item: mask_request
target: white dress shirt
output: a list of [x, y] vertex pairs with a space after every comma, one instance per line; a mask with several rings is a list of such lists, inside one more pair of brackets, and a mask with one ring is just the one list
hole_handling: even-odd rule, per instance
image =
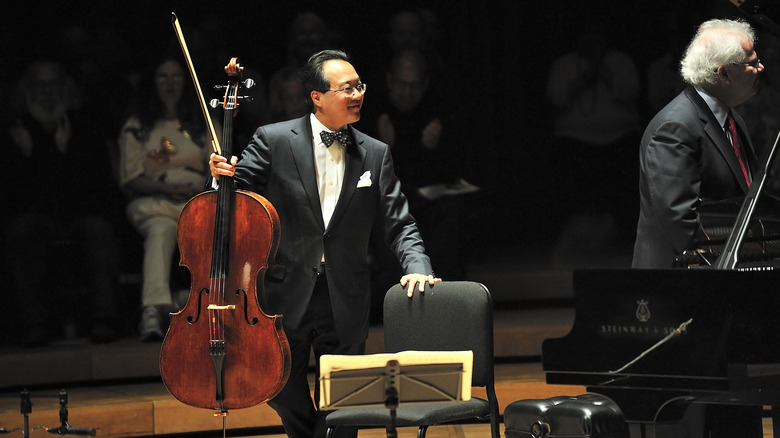
[[330, 131], [312, 113], [310, 117], [312, 129], [312, 140], [317, 182], [323, 220], [326, 228], [327, 228], [337, 203], [343, 182], [345, 170], [345, 162], [344, 158], [345, 146], [336, 140], [330, 147], [326, 147], [320, 136], [320, 131]]

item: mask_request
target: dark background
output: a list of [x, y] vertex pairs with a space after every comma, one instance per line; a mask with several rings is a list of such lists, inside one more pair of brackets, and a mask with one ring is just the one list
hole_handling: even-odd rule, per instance
[[[310, 9], [321, 15], [342, 35], [341, 47], [351, 54], [358, 73], [368, 71], [388, 53], [385, 42], [388, 17], [397, 10], [424, 6], [434, 11], [442, 21], [440, 53], [450, 70], [442, 82], [454, 84], [443, 96], [459, 112], [471, 144], [465, 157], [472, 179], [484, 189], [470, 206], [470, 231], [482, 248], [518, 248], [522, 251], [545, 245], [556, 230], [545, 230], [547, 219], [556, 215], [556, 205], [580, 193], [545, 194], [543, 188], [551, 178], [565, 178], [567, 169], [538, 171], [533, 163], [545, 154], [544, 146], [550, 131], [550, 110], [545, 102], [544, 91], [549, 68], [557, 57], [573, 48], [573, 32], [583, 21], [600, 20], [608, 25], [612, 47], [629, 52], [643, 77], [647, 62], [669, 46], [669, 29], [678, 29], [679, 38], [688, 42], [697, 23], [713, 16], [735, 17], [740, 11], [727, 0], [596, 1], [531, 1], [509, 0], [492, 1], [436, 0], [425, 2], [383, 1], [274, 1], [96, 1], [40, 2], [7, 0], [2, 5], [0, 56], [3, 100], [28, 61], [53, 51], [65, 57], [58, 47], [62, 26], [77, 23], [99, 35], [95, 58], [104, 66], [105, 75], [93, 84], [121, 104], [125, 97], [120, 85], [131, 72], [140, 70], [145, 61], [174, 39], [170, 12], [175, 12], [185, 29], [201, 26], [203, 36], [222, 39], [228, 55], [239, 57], [243, 65], [259, 71], [265, 80], [285, 62], [287, 28], [294, 14]], [[201, 79], [218, 76], [227, 59], [214, 63], [192, 58]], [[644, 123], [652, 114], [643, 113]], [[101, 101], [89, 103], [100, 107]]]

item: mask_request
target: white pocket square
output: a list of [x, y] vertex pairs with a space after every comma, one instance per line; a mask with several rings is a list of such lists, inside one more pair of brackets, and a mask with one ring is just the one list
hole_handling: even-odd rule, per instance
[[357, 184], [357, 188], [366, 187], [370, 187], [372, 183], [371, 178], [371, 174], [370, 170], [368, 170], [361, 175]]

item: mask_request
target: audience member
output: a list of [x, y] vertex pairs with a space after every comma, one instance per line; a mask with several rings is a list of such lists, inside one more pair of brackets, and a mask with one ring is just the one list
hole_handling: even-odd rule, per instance
[[411, 49], [425, 51], [429, 49], [429, 41], [428, 36], [425, 30], [426, 22], [422, 15], [419, 12], [411, 10], [402, 10], [393, 14], [390, 18], [387, 39], [388, 46], [395, 52]]
[[298, 73], [298, 69], [290, 67], [286, 67], [279, 71], [273, 85], [280, 88], [270, 91], [278, 100], [275, 106], [274, 111], [271, 115], [271, 121], [276, 122], [288, 120], [301, 117], [309, 112]]
[[[387, 94], [386, 81], [386, 75], [391, 69], [392, 60], [397, 53], [406, 50], [414, 50], [423, 54], [426, 58], [427, 68], [431, 76], [444, 80], [442, 62], [439, 54], [433, 46], [434, 38], [437, 38], [436, 15], [429, 9], [414, 10], [410, 9], [403, 9], [392, 14], [389, 18], [385, 43], [387, 49], [375, 51], [381, 57], [373, 61], [373, 67], [366, 77], [366, 81], [371, 83], [373, 92], [380, 96]], [[434, 84], [439, 90], [448, 88], [439, 88], [441, 84]]]
[[211, 151], [211, 144], [189, 75], [182, 65], [179, 56], [174, 55], [163, 59], [144, 78], [131, 113], [120, 133], [118, 142], [120, 151], [119, 183], [130, 199], [127, 208], [127, 217], [144, 239], [143, 280], [141, 299], [143, 310], [138, 329], [142, 340], [148, 341], [161, 339], [167, 326], [165, 319], [177, 304], [171, 292], [170, 279], [173, 258], [177, 245], [177, 222], [179, 214], [187, 200], [202, 190], [205, 184], [207, 156]]
[[[334, 39], [331, 30], [321, 16], [311, 11], [306, 11], [295, 16], [290, 25], [287, 42], [287, 58], [285, 64], [270, 76], [268, 93], [269, 105], [269, 112], [273, 121], [286, 120], [285, 95], [289, 92], [291, 74], [296, 74], [312, 54], [332, 45]], [[308, 112], [308, 108], [304, 113]]]
[[[639, 97], [641, 86], [636, 66], [628, 54], [613, 48], [605, 27], [598, 22], [588, 22], [576, 36], [576, 48], [557, 59], [552, 65], [547, 86], [547, 96], [554, 110], [553, 142], [550, 148], [550, 164], [547, 170], [550, 176], [551, 200], [559, 211], [559, 217], [571, 219], [565, 226], [558, 245], [554, 250], [554, 259], [561, 255], [582, 254], [586, 250], [597, 251], [606, 241], [602, 239], [594, 243], [589, 237], [605, 230], [615, 239], [631, 241], [635, 217], [636, 157], [635, 146], [639, 138]], [[587, 242], [590, 247], [573, 248], [572, 243]], [[605, 251], [612, 252], [612, 248], [605, 247]]]
[[[118, 278], [118, 254], [111, 220], [115, 219], [117, 192], [112, 180], [107, 138], [90, 115], [72, 108], [77, 100], [75, 83], [60, 64], [47, 60], [38, 60], [26, 67], [16, 90], [20, 113], [3, 132], [3, 156], [10, 165], [6, 168], [8, 185], [4, 195], [6, 199], [6, 258], [11, 277], [12, 298], [16, 312], [6, 312], [19, 318], [19, 338], [24, 345], [35, 346], [47, 344], [62, 327], [51, 323], [67, 323], [68, 319], [88, 321], [89, 335], [94, 342], [113, 341], [118, 329], [115, 291]], [[88, 315], [82, 315], [79, 306], [73, 307], [71, 302], [76, 300], [63, 296], [67, 291], [81, 286], [88, 292]]]
[[[389, 145], [403, 192], [408, 197], [411, 211], [425, 240], [427, 253], [436, 264], [438, 274], [452, 280], [465, 279], [467, 261], [462, 230], [466, 212], [463, 196], [449, 192], [432, 192], [428, 190], [436, 186], [454, 189], [464, 174], [459, 170], [461, 145], [459, 137], [453, 134], [456, 121], [451, 109], [440, 100], [430, 95], [429, 88], [431, 80], [424, 55], [416, 50], [405, 49], [396, 54], [386, 75], [386, 93], [367, 105], [365, 120], [359, 122], [366, 132]], [[379, 245], [377, 253], [388, 253], [387, 262], [378, 263], [383, 269], [392, 266], [393, 255]], [[388, 278], [388, 284], [377, 286], [380, 294], [393, 284], [392, 279], [398, 276], [394, 271]]]

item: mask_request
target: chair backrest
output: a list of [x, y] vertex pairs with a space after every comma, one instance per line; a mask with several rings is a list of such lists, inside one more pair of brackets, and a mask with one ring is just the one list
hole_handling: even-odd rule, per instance
[[493, 339], [492, 302], [488, 289], [480, 283], [465, 281], [444, 282], [432, 286], [427, 285], [424, 293], [416, 291], [411, 299], [406, 295], [406, 288], [397, 284], [388, 290], [383, 303], [385, 352], [392, 353], [408, 350], [437, 351], [451, 351], [472, 350], [474, 355], [472, 386], [485, 386], [493, 382]]

